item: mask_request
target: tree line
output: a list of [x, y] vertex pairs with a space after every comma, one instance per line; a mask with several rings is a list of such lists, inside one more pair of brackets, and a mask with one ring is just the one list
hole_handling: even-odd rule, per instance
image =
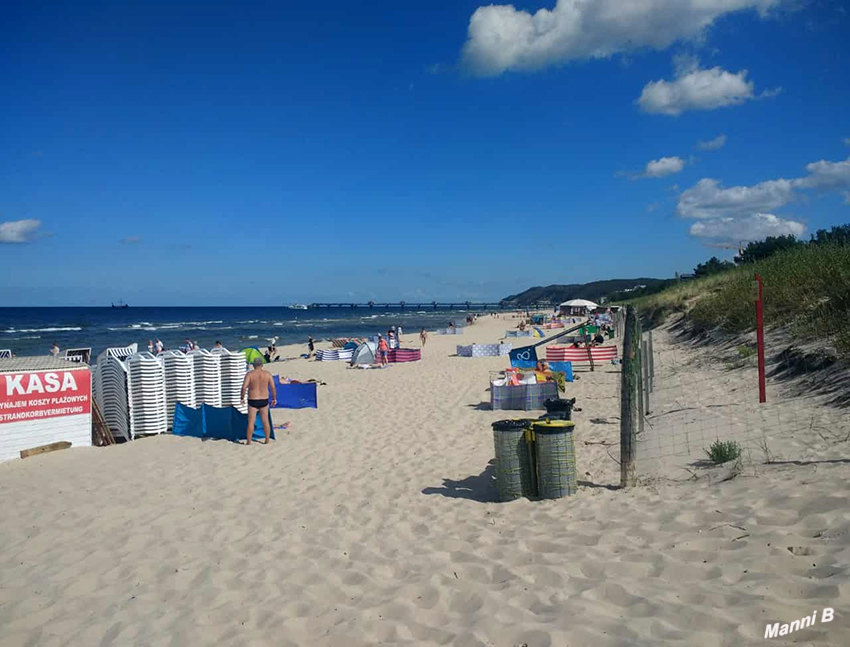
[[[701, 278], [725, 272], [742, 265], [751, 264], [787, 250], [807, 246], [832, 245], [850, 245], [850, 223], [825, 229], [817, 230], [808, 241], [801, 241], [792, 235], [770, 236], [761, 241], [750, 242], [734, 257], [734, 261], [721, 260], [714, 256], [694, 268], [693, 274], [694, 278]], [[620, 301], [655, 294], [676, 283], [678, 279], [668, 279], [646, 288], [627, 293], [617, 292], [608, 295], [608, 301]]]
[[706, 262], [698, 264], [694, 269], [694, 277], [705, 277], [735, 268], [736, 266], [750, 264], [769, 257], [780, 252], [808, 245], [850, 245], [850, 224], [834, 226], [828, 230], [822, 229], [811, 235], [810, 241], [800, 241], [794, 235], [770, 236], [761, 241], [751, 242], [736, 255], [733, 262], [720, 260], [716, 257], [712, 257]]

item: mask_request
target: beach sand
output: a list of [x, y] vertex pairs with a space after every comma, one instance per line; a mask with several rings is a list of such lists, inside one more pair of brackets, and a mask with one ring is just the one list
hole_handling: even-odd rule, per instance
[[[160, 436], [109, 448], [72, 449], [0, 465], [0, 628], [0, 645], [240, 645], [311, 646], [408, 645], [505, 646], [738, 645], [762, 643], [767, 622], [789, 623], [827, 607], [835, 608], [836, 619], [771, 641], [778, 644], [850, 645], [850, 510], [847, 493], [850, 463], [822, 462], [816, 446], [804, 464], [760, 466], [728, 481], [671, 479], [677, 472], [668, 461], [656, 479], [647, 471], [640, 487], [618, 491], [619, 372], [609, 364], [567, 386], [581, 411], [574, 413], [580, 493], [558, 501], [497, 503], [493, 482], [491, 422], [528, 413], [488, 411], [488, 371], [505, 368], [508, 358], [457, 358], [454, 345], [497, 341], [515, 321], [483, 317], [461, 336], [430, 335], [421, 362], [365, 371], [347, 369], [345, 363], [296, 360], [271, 364], [270, 370], [298, 379], [319, 378], [318, 410], [275, 410], [275, 422], [293, 421], [270, 446]], [[713, 395], [723, 400], [736, 376], [726, 376]], [[305, 352], [305, 346], [279, 348], [283, 358]], [[419, 347], [418, 335], [408, 330], [404, 346]], [[659, 350], [675, 350], [671, 340], [658, 336]]]

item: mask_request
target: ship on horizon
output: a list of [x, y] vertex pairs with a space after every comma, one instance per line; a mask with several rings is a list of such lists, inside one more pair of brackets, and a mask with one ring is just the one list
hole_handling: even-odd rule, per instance
[[113, 302], [112, 304], [111, 302], [111, 307], [115, 309], [122, 309], [129, 308], [129, 304], [128, 304], [122, 301], [124, 300], [119, 300], [117, 304]]
[[308, 310], [308, 306], [303, 304], [292, 304], [288, 306], [289, 309], [300, 310]]

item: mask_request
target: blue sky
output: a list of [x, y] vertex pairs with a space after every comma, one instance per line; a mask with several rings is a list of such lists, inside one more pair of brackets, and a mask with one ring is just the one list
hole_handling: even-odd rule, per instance
[[717, 247], [781, 232], [801, 235], [850, 220], [850, 6], [837, 0], [606, 0], [523, 2], [511, 6], [454, 0], [450, 2], [200, 3], [20, 3], [6, 11], [0, 29], [0, 76], [5, 80], [0, 115], [0, 300], [5, 305], [102, 305], [121, 298], [138, 305], [274, 304], [330, 299], [496, 299], [534, 285], [682, 273], [713, 254], [730, 257], [732, 252]]

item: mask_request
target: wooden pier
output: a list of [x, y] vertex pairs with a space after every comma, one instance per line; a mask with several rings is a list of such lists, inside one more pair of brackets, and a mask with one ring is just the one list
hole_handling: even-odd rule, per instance
[[519, 306], [514, 303], [504, 301], [500, 302], [481, 303], [477, 302], [410, 302], [403, 301], [397, 302], [378, 302], [370, 301], [365, 303], [336, 302], [322, 303], [313, 303], [309, 305], [309, 309], [332, 308], [367, 308], [371, 309], [378, 308], [387, 309], [444, 310], [465, 309], [470, 311], [475, 310], [510, 310], [531, 308], [535, 309], [552, 308], [554, 304], [548, 303], [538, 303], [531, 306]]

